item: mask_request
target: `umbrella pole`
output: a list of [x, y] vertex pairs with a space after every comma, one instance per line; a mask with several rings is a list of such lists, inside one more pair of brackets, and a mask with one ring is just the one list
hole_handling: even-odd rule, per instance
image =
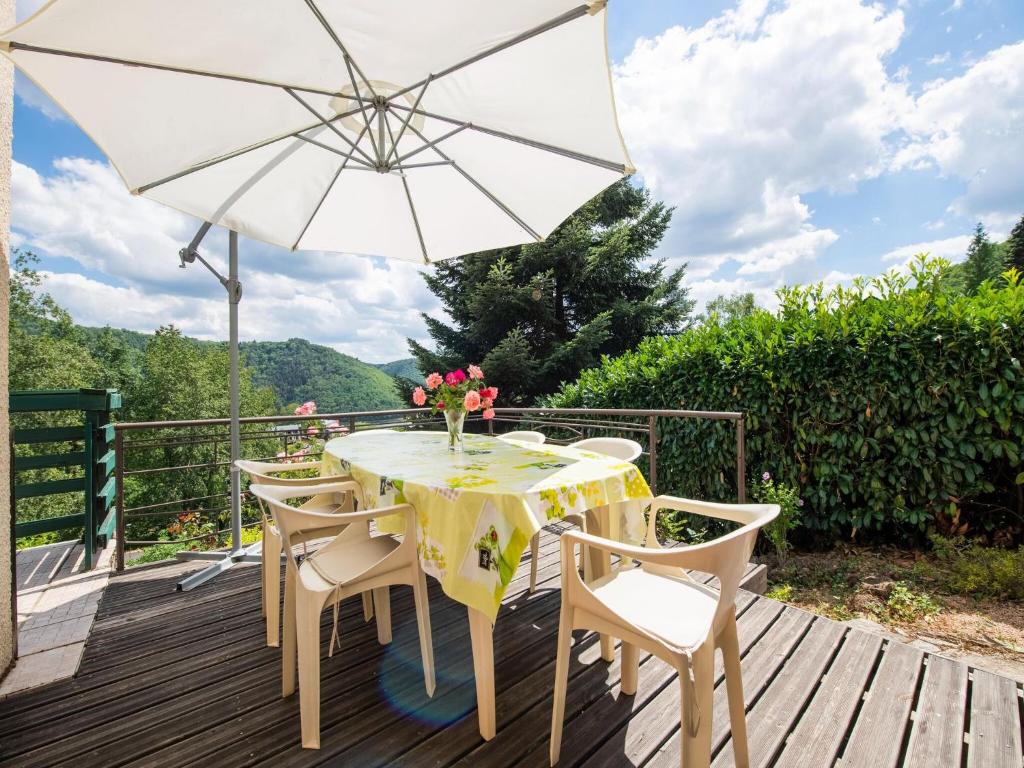
[[241, 289], [238, 279], [238, 233], [232, 229], [229, 233], [229, 276], [227, 289], [229, 304], [230, 403], [230, 496], [232, 541], [232, 556], [242, 552], [242, 534], [240, 484], [240, 470], [236, 463], [240, 458], [240, 401], [238, 319], [238, 306], [241, 296]]
[[236, 231], [229, 231], [229, 273], [227, 279], [219, 273], [197, 252], [198, 245], [210, 227], [210, 223], [204, 223], [188, 247], [180, 251], [181, 267], [198, 260], [215, 275], [227, 291], [229, 304], [230, 412], [230, 501], [232, 548], [230, 552], [179, 552], [177, 558], [191, 560], [210, 560], [212, 564], [177, 583], [178, 591], [188, 591], [206, 582], [240, 562], [259, 562], [262, 558], [258, 551], [261, 544], [254, 545], [251, 552], [242, 546], [240, 471], [235, 463], [240, 457], [240, 401], [238, 325], [238, 306], [241, 296], [241, 285], [238, 279], [238, 236]]

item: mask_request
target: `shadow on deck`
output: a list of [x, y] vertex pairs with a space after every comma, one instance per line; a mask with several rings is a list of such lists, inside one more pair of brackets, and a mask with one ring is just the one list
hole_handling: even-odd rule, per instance
[[[377, 644], [373, 624], [363, 624], [359, 599], [345, 601], [341, 619], [342, 651], [323, 663], [322, 750], [299, 748], [298, 697], [280, 698], [279, 651], [264, 646], [257, 567], [241, 566], [191, 593], [174, 593], [174, 583], [197, 563], [160, 564], [111, 578], [76, 678], [0, 701], [0, 765], [148, 766], [315, 766], [547, 766], [555, 642], [559, 609], [557, 536], [547, 533], [542, 541], [539, 592], [528, 596], [526, 567], [510, 588], [495, 630], [498, 735], [485, 744], [478, 735], [466, 608], [446, 598], [429, 578], [438, 685], [433, 700], [423, 693], [411, 589], [393, 588], [394, 642], [385, 648]], [[1021, 691], [1015, 682], [878, 637], [743, 591], [738, 606], [752, 766], [897, 766], [1021, 768]], [[668, 666], [648, 657], [641, 663], [638, 695], [629, 698], [618, 693], [619, 666], [601, 662], [596, 636], [579, 633], [574, 647], [561, 766], [679, 766], [678, 683]], [[720, 678], [715, 695], [714, 765], [733, 765], [724, 688]], [[326, 654], [330, 613], [324, 612], [321, 647]]]

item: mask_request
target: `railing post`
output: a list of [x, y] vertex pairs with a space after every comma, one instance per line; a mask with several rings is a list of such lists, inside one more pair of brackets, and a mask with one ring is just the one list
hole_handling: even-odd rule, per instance
[[737, 461], [736, 474], [738, 503], [746, 503], [745, 474], [745, 439], [744, 416], [740, 415], [736, 420], [736, 443]]
[[116, 495], [115, 499], [116, 509], [116, 569], [119, 573], [125, 569], [125, 536], [124, 501], [124, 433], [122, 429], [115, 428], [115, 473]]
[[348, 434], [353, 434], [356, 430], [356, 420], [355, 416], [349, 416], [349, 430]]
[[657, 443], [658, 441], [656, 423], [656, 416], [649, 414], [648, 419], [649, 464], [650, 486], [653, 495], [658, 496], [657, 485]]

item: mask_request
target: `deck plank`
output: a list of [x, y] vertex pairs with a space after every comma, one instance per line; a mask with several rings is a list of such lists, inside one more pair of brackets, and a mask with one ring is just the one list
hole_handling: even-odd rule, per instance
[[1014, 681], [975, 668], [972, 672], [972, 686], [970, 739], [967, 764], [969, 768], [1020, 768], [1022, 760], [1021, 722], [1006, 715], [1010, 711], [1019, 716], [1020, 708], [1018, 686]]
[[[232, 570], [194, 592], [176, 593], [173, 584], [202, 563], [171, 563], [142, 567], [112, 578], [97, 612], [97, 623], [76, 678], [0, 701], [0, 765], [5, 766], [208, 766], [472, 766], [482, 768], [547, 766], [560, 565], [557, 534], [549, 531], [542, 536], [539, 564], [540, 588], [533, 596], [526, 591], [528, 556], [508, 593], [495, 632], [498, 735], [489, 743], [479, 737], [465, 607], [446, 598], [435, 581], [428, 579], [438, 677], [436, 697], [428, 699], [423, 691], [411, 590], [396, 587], [393, 594], [394, 640], [387, 648], [377, 644], [374, 624], [362, 622], [360, 600], [346, 600], [341, 609], [343, 654], [323, 662], [322, 750], [300, 749], [297, 698], [280, 698], [280, 651], [265, 647], [259, 605], [259, 568], [245, 566]], [[752, 766], [903, 765], [958, 765], [957, 745], [967, 743], [967, 764], [976, 768], [1020, 768], [1020, 693], [1015, 682], [976, 670], [966, 686], [967, 668], [741, 591], [737, 606]], [[678, 687], [675, 673], [656, 659], [642, 655], [637, 696], [621, 696], [619, 662], [601, 662], [596, 635], [578, 632], [572, 656], [561, 766], [679, 766]], [[717, 661], [713, 733], [716, 764], [730, 763], [729, 726], [721, 664]], [[321, 622], [321, 650], [326, 654], [331, 612]]]
[[[816, 619], [782, 669], [747, 714], [749, 758], [752, 768], [762, 768], [771, 764], [800, 713], [802, 706], [818, 685], [833, 659], [846, 631], [845, 627], [832, 621]], [[726, 768], [734, 763], [731, 737], [713, 763], [713, 768]]]
[[929, 655], [918, 705], [916, 710], [906, 757], [904, 768], [960, 768], [964, 740], [963, 736], [968, 682], [968, 669], [965, 665], [939, 656]]
[[898, 642], [889, 642], [849, 740], [844, 750], [841, 765], [845, 768], [895, 768], [901, 756], [903, 740], [909, 720], [925, 655], [920, 650]]
[[789, 733], [787, 744], [776, 764], [790, 768], [817, 768], [833, 764], [847, 732], [854, 713], [863, 695], [882, 645], [882, 637], [857, 630], [850, 630], [842, 648], [798, 723]]

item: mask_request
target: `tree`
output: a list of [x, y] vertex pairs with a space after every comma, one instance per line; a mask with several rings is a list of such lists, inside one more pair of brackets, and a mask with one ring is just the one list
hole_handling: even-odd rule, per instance
[[650, 255], [667, 230], [672, 211], [660, 202], [653, 202], [648, 192], [623, 179], [583, 206], [558, 227], [544, 242], [483, 252], [435, 265], [434, 273], [423, 275], [429, 288], [440, 299], [451, 320], [451, 325], [424, 314], [427, 329], [436, 344], [436, 353], [409, 339], [409, 346], [422, 371], [442, 371], [480, 362], [490, 382], [502, 391], [502, 404], [527, 403], [556, 390], [560, 382], [574, 380], [581, 370], [597, 364], [602, 355], [616, 355], [632, 348], [646, 337], [674, 331], [685, 325], [693, 305], [681, 283], [685, 266], [670, 271], [662, 260], [650, 262]]
[[1001, 248], [990, 241], [983, 224], [979, 222], [976, 226], [975, 233], [968, 247], [965, 261], [962, 263], [960, 272], [964, 290], [968, 293], [974, 293], [984, 281], [997, 279], [1005, 267], [1005, 259]]
[[734, 320], [746, 317], [754, 313], [757, 308], [753, 292], [735, 293], [730, 296], [720, 295], [707, 303], [705, 316], [707, 321], [714, 319], [720, 324], [724, 325]]
[[1009, 237], [1005, 244], [1007, 251], [1007, 266], [1011, 266], [1024, 273], [1024, 214], [1022, 216], [1011, 232]]

